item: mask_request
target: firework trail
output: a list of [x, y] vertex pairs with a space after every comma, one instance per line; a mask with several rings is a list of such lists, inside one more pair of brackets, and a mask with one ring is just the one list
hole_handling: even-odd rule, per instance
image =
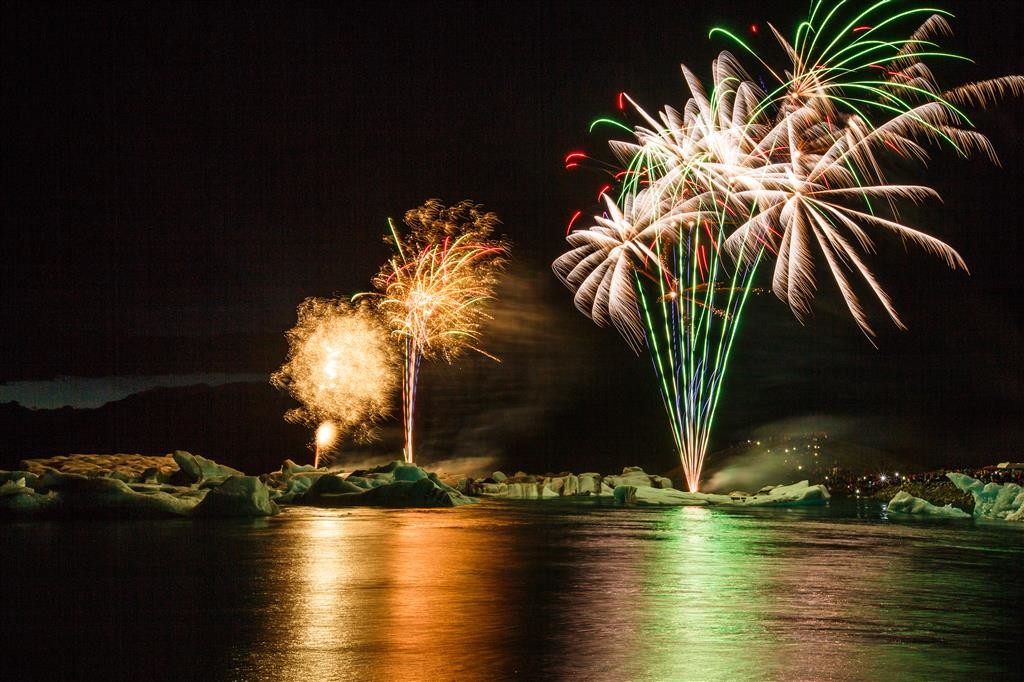
[[405, 229], [401, 234], [390, 221], [391, 235], [384, 240], [395, 248], [395, 255], [383, 266], [373, 282], [379, 293], [377, 305], [393, 335], [401, 340], [404, 346], [403, 379], [403, 425], [405, 437], [405, 461], [412, 463], [414, 455], [414, 420], [419, 370], [422, 359], [443, 359], [450, 362], [468, 349], [493, 357], [477, 347], [482, 321], [489, 319], [484, 306], [492, 297], [498, 274], [505, 262], [508, 251], [507, 243], [490, 237], [499, 221], [496, 215], [469, 201], [463, 201], [449, 207], [434, 199], [404, 214]]
[[[759, 264], [774, 258], [772, 289], [801, 321], [809, 315], [816, 288], [815, 251], [823, 258], [855, 322], [870, 339], [875, 335], [854, 286], [866, 287], [898, 328], [904, 328], [893, 303], [864, 259], [878, 247], [870, 231], [889, 232], [943, 259], [950, 267], [967, 269], [961, 255], [942, 241], [900, 222], [898, 205], [938, 196], [929, 186], [888, 183], [883, 167], [894, 157], [920, 162], [928, 160], [927, 144], [941, 144], [964, 156], [979, 152], [997, 162], [990, 142], [973, 128], [961, 106], [985, 106], [1006, 94], [1024, 94], [1024, 77], [1009, 76], [942, 90], [925, 60], [964, 58], [942, 51], [934, 39], [951, 33], [946, 12], [913, 6], [888, 15], [885, 0], [861, 10], [817, 0], [790, 40], [768, 24], [787, 62], [783, 68], [774, 67], [737, 35], [716, 27], [710, 35], [723, 35], [756, 60], [766, 75], [755, 83], [735, 55], [724, 51], [711, 63], [712, 87], [708, 90], [689, 68], [681, 67], [690, 95], [681, 112], [668, 106], [654, 118], [622, 92], [620, 109], [628, 102], [645, 123], [632, 130], [633, 141], [611, 141], [611, 150], [625, 168], [611, 174], [619, 191], [617, 202], [602, 188], [607, 210], [585, 229], [570, 231], [581, 214], [574, 214], [567, 239], [571, 248], [554, 262], [554, 271], [575, 294], [575, 305], [599, 325], [614, 325], [633, 349], [649, 348], [689, 488], [696, 491], [731, 348]], [[566, 168], [578, 167], [587, 155], [577, 151], [566, 156]]]
[[286, 335], [290, 346], [286, 363], [271, 376], [271, 384], [287, 391], [303, 405], [285, 414], [287, 420], [312, 426], [319, 425], [315, 438], [315, 465], [319, 466], [320, 460], [334, 445], [337, 438], [346, 434], [365, 440], [372, 436], [374, 424], [389, 413], [396, 382], [397, 353], [390, 342], [388, 332], [368, 306], [353, 304], [342, 299], [309, 298], [298, 306], [298, 322]]

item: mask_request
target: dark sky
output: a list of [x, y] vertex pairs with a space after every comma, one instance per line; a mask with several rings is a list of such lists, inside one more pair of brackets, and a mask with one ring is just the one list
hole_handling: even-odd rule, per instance
[[[295, 306], [306, 296], [361, 291], [388, 253], [380, 241], [386, 219], [435, 196], [449, 202], [472, 197], [501, 215], [516, 255], [497, 332], [519, 339], [491, 339], [491, 346], [507, 353], [505, 366], [487, 380], [521, 392], [503, 401], [537, 407], [533, 391], [553, 395], [560, 414], [586, 416], [579, 428], [625, 431], [634, 448], [665, 448], [667, 432], [646, 443], [643, 433], [661, 420], [647, 361], [634, 358], [613, 332], [598, 329], [576, 312], [548, 266], [562, 250], [566, 222], [575, 210], [594, 211], [598, 174], [565, 172], [561, 158], [575, 148], [606, 156], [601, 136], [586, 132], [591, 119], [615, 112], [615, 95], [625, 89], [650, 110], [684, 102], [679, 61], [704, 74], [713, 55], [726, 45], [706, 39], [709, 26], [727, 25], [749, 34], [749, 24], [773, 21], [788, 34], [806, 3], [372, 3], [324, 7], [210, 3], [65, 5], [6, 3], [2, 23], [2, 240], [0, 274], [0, 382], [58, 376], [269, 371], [283, 359], [282, 333], [293, 323]], [[888, 242], [874, 264], [911, 330], [897, 334], [878, 316], [879, 349], [872, 347], [845, 315], [825, 277], [814, 319], [803, 327], [770, 295], [753, 300], [723, 403], [722, 438], [739, 437], [756, 425], [811, 414], [850, 417], [865, 437], [926, 456], [969, 449], [1018, 453], [1022, 434], [1021, 220], [1024, 104], [1011, 100], [975, 120], [1001, 153], [1002, 169], [940, 153], [923, 176], [945, 199], [904, 216], [960, 249], [972, 271], [952, 273], [922, 254]], [[942, 2], [958, 16], [949, 45], [977, 63], [945, 66], [946, 82], [1024, 72], [1020, 2]], [[451, 393], [471, 393], [464, 376], [482, 376], [473, 363]], [[547, 416], [534, 414], [516, 429], [541, 428]], [[754, 40], [766, 52], [777, 56], [763, 30]]]

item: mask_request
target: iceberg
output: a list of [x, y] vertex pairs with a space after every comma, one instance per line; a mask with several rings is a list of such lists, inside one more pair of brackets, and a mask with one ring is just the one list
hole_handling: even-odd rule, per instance
[[672, 480], [661, 476], [646, 474], [641, 467], [625, 467], [621, 475], [617, 476], [613, 475], [604, 477], [604, 482], [614, 489], [620, 485], [642, 487], [649, 487], [659, 489], [665, 489], [672, 488]]
[[[188, 515], [209, 491], [142, 484], [131, 486], [119, 478], [97, 477], [88, 477], [80, 474], [48, 472], [38, 480], [46, 483], [47, 490], [55, 493], [56, 499], [48, 506], [54, 511], [76, 515], [180, 516]], [[174, 489], [175, 493], [167, 492], [167, 488]]]
[[326, 476], [328, 471], [324, 468], [318, 469], [312, 465], [299, 465], [290, 459], [286, 459], [279, 470], [260, 477], [268, 488], [270, 499], [280, 504], [290, 503], [307, 492], [320, 478]]
[[965, 474], [951, 472], [946, 474], [947, 478], [959, 489], [972, 494], [975, 504], [973, 513], [975, 517], [998, 519], [1009, 521], [1024, 521], [1024, 487], [1014, 483], [999, 484], [995, 483], [984, 483]]
[[613, 497], [619, 504], [636, 505], [701, 505], [764, 506], [789, 506], [823, 504], [831, 497], [824, 485], [811, 485], [806, 480], [790, 485], [767, 486], [755, 493], [736, 492], [728, 494], [690, 493], [673, 488], [671, 479], [646, 473], [639, 467], [625, 467], [620, 475], [603, 476], [589, 471], [578, 475], [567, 473], [538, 477], [519, 472], [511, 478], [497, 472], [488, 480], [477, 482], [466, 480], [463, 487], [481, 496], [511, 499], [535, 499], [597, 497]]
[[831, 497], [825, 486], [820, 484], [810, 485], [807, 479], [790, 485], [767, 486], [754, 494], [735, 492], [728, 494], [721, 494], [679, 491], [673, 488], [664, 489], [632, 486], [620, 486], [615, 489], [616, 500], [624, 504], [653, 505], [706, 505], [751, 507], [756, 506], [799, 506], [824, 504]]
[[[53, 469], [63, 473], [74, 473], [92, 477], [102, 476], [141, 481], [148, 477], [159, 478], [164, 482], [180, 470], [171, 455], [159, 455], [121, 454], [82, 454], [60, 455], [44, 458], [34, 458], [22, 460], [21, 467], [35, 476], [42, 475], [47, 469]], [[31, 488], [31, 480], [27, 483]]]
[[[0, 487], [0, 512], [8, 512], [18, 514], [33, 513], [43, 509], [51, 503], [53, 499], [50, 495], [39, 493], [26, 484], [27, 476], [21, 476], [16, 479], [7, 477]], [[27, 472], [3, 472], [21, 474]], [[28, 474], [32, 476], [31, 480], [35, 480], [34, 475]]]
[[905, 491], [899, 491], [888, 504], [887, 508], [890, 513], [912, 514], [946, 518], [970, 518], [971, 514], [949, 504], [940, 507], [920, 498], [914, 496]]
[[292, 503], [320, 507], [371, 506], [410, 508], [452, 507], [475, 503], [477, 500], [442, 482], [435, 473], [426, 471], [415, 465], [395, 461], [370, 470], [353, 472], [347, 476], [332, 474], [321, 475], [304, 494], [294, 496]]
[[204, 517], [271, 516], [280, 512], [279, 507], [270, 499], [269, 490], [257, 477], [243, 476], [230, 476], [220, 485], [210, 490], [193, 511], [193, 516]]
[[[179, 451], [168, 457], [154, 457], [138, 455], [76, 455], [25, 461], [26, 471], [0, 472], [0, 513], [21, 517], [38, 516], [97, 516], [162, 517], [265, 516], [279, 511], [266, 484], [258, 478], [248, 476], [208, 459]], [[161, 479], [179, 483], [191, 478], [191, 484], [176, 485]], [[182, 468], [174, 471], [175, 462]]]
[[514, 476], [509, 477], [500, 472], [495, 472], [489, 481], [467, 481], [465, 487], [472, 488], [474, 493], [483, 496], [510, 499], [549, 499], [561, 497], [612, 496], [616, 486], [621, 485], [658, 489], [671, 488], [671, 480], [664, 477], [647, 474], [639, 467], [625, 467], [621, 476], [603, 476], [597, 473], [587, 472], [578, 475], [566, 472], [557, 475], [535, 476], [518, 471]]
[[179, 450], [174, 452], [172, 456], [181, 471], [194, 483], [201, 483], [208, 480], [217, 479], [226, 479], [232, 476], [244, 476], [244, 473], [235, 469], [198, 455], [194, 455], [188, 452]]
[[709, 505], [707, 495], [696, 493], [690, 493], [671, 488], [655, 488], [648, 486], [619, 485], [612, 491], [616, 501], [621, 504], [628, 505], [656, 505], [697, 506]]

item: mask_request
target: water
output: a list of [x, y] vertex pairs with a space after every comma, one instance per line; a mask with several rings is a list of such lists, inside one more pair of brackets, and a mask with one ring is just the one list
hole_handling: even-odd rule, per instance
[[965, 521], [895, 521], [875, 503], [835, 500], [826, 508], [756, 510], [689, 508], [628, 509], [581, 504], [484, 501], [481, 505], [450, 510], [292, 509], [272, 519], [229, 521], [96, 521], [1, 524], [4, 664], [35, 679], [426, 680], [466, 679], [725, 680], [982, 679], [1021, 674], [1019, 650], [1024, 637], [1024, 529]]

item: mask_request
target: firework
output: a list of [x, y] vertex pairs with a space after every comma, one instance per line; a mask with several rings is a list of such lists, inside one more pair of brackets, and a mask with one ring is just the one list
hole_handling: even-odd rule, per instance
[[314, 437], [315, 449], [314, 467], [319, 469], [319, 462], [321, 458], [321, 452], [326, 453], [334, 445], [338, 435], [337, 429], [332, 422], [322, 422], [317, 429]]
[[412, 463], [414, 454], [414, 420], [419, 371], [423, 359], [441, 359], [450, 362], [468, 349], [492, 357], [477, 346], [482, 322], [489, 318], [484, 304], [492, 298], [498, 272], [504, 264], [508, 249], [506, 242], [490, 238], [500, 220], [469, 200], [447, 207], [437, 200], [431, 200], [405, 214], [404, 222], [407, 229], [401, 232], [389, 221], [392, 234], [384, 239], [395, 248], [395, 254], [383, 267], [373, 282], [379, 293], [377, 305], [391, 331], [404, 344], [403, 383], [403, 424], [405, 440], [405, 460]]
[[[554, 271], [575, 293], [575, 305], [599, 325], [613, 324], [634, 349], [649, 348], [689, 488], [696, 491], [733, 340], [759, 264], [774, 257], [772, 290], [801, 320], [807, 316], [816, 290], [815, 250], [822, 256], [855, 322], [870, 339], [874, 335], [850, 274], [857, 274], [897, 327], [904, 327], [893, 304], [865, 260], [877, 247], [872, 231], [889, 232], [942, 258], [950, 267], [967, 269], [962, 257], [947, 243], [900, 222], [898, 204], [937, 196], [930, 187], [888, 183], [883, 168], [892, 157], [921, 162], [929, 157], [924, 145], [939, 142], [963, 155], [979, 152], [997, 160], [988, 139], [974, 130], [960, 106], [985, 106], [1002, 95], [1024, 93], [1024, 77], [1010, 76], [942, 90], [925, 62], [931, 58], [959, 58], [939, 50], [934, 38], [951, 32], [943, 11], [913, 7], [887, 16], [884, 1], [850, 14], [842, 1], [831, 7], [817, 0], [791, 40], [769, 25], [789, 63], [776, 69], [733, 33], [715, 28], [757, 59], [770, 85], [750, 77], [736, 56], [724, 51], [712, 64], [712, 87], [707, 89], [690, 69], [681, 67], [691, 96], [681, 111], [667, 107], [654, 118], [622, 92], [620, 108], [628, 101], [645, 123], [634, 128], [632, 141], [611, 141], [611, 150], [626, 168], [612, 174], [618, 182], [618, 201], [613, 201], [603, 187], [607, 211], [588, 228], [569, 233], [570, 250], [555, 261]], [[926, 19], [905, 38], [893, 39], [891, 33]], [[566, 167], [576, 167], [587, 155], [575, 151], [566, 158]]]
[[286, 390], [303, 405], [286, 413], [286, 419], [311, 426], [319, 424], [315, 439], [315, 465], [319, 466], [320, 460], [339, 436], [348, 435], [361, 439], [372, 437], [374, 424], [389, 413], [396, 382], [397, 354], [386, 330], [369, 307], [338, 299], [308, 298], [299, 306], [297, 324], [286, 335], [290, 346], [287, 362], [270, 378], [273, 385]]

